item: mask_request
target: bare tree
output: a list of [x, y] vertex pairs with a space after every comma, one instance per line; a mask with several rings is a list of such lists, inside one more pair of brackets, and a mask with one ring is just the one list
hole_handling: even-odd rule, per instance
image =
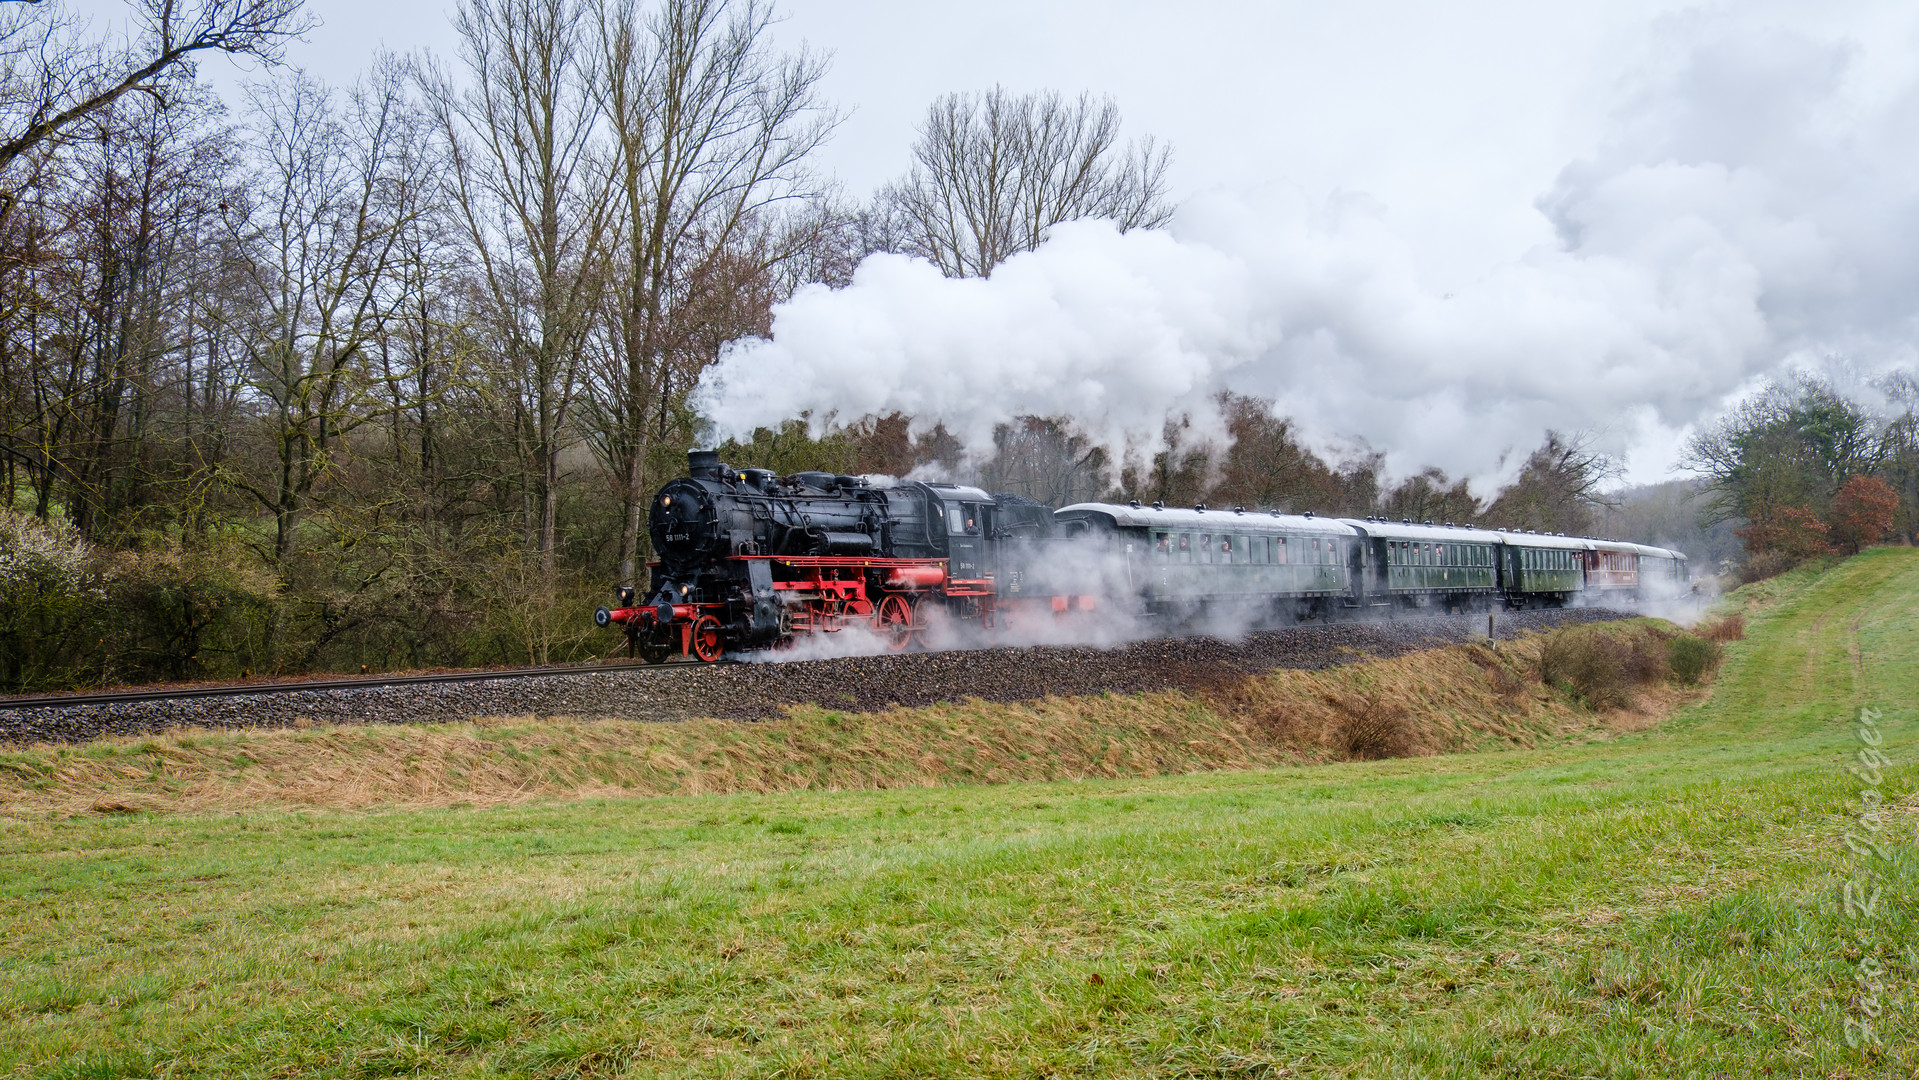
[[1056, 92], [1016, 95], [998, 87], [984, 94], [951, 93], [935, 100], [919, 128], [909, 175], [881, 191], [880, 202], [905, 237], [905, 251], [928, 258], [949, 277], [984, 276], [1011, 255], [1037, 247], [1056, 223], [1084, 218], [1107, 218], [1123, 230], [1163, 226], [1173, 214], [1164, 182], [1171, 152], [1150, 138], [1122, 145], [1117, 103], [1083, 94], [1070, 102]]
[[1483, 522], [1497, 528], [1528, 529], [1578, 535], [1595, 530], [1597, 513], [1617, 504], [1601, 490], [1624, 474], [1621, 463], [1596, 448], [1597, 432], [1576, 432], [1569, 436], [1548, 429], [1541, 445], [1530, 453], [1514, 483], [1501, 490], [1480, 516]]
[[[313, 24], [301, 11], [302, 0], [136, 0], [131, 9], [138, 31], [123, 42], [94, 37], [56, 0], [13, 0], [0, 6], [0, 173], [83, 118], [136, 89], [164, 102], [167, 76], [190, 67], [198, 53], [219, 52], [277, 62], [286, 41], [305, 33]], [[6, 196], [0, 207], [3, 214], [12, 197]]]
[[0, 229], [0, 379], [7, 390], [0, 445], [9, 462], [24, 465], [38, 516], [46, 517], [59, 493], [70, 521], [92, 541], [147, 511], [166, 517], [192, 500], [158, 487], [182, 482], [180, 449], [194, 438], [191, 405], [213, 405], [195, 394], [200, 369], [192, 347], [193, 315], [210, 270], [217, 267], [216, 209], [234, 166], [231, 134], [219, 120], [219, 103], [206, 91], [185, 85], [173, 91], [170, 109], [143, 98], [126, 99], [95, 112], [71, 129], [69, 151], [54, 159], [43, 158], [28, 196]]
[[549, 580], [555, 575], [561, 458], [569, 439], [569, 420], [584, 379], [585, 355], [601, 293], [600, 273], [614, 204], [610, 152], [601, 144], [588, 50], [581, 29], [590, 18], [585, 0], [467, 0], [454, 16], [469, 82], [457, 90], [443, 74], [428, 80], [435, 111], [450, 157], [446, 191], [468, 236], [482, 283], [484, 329], [502, 358], [497, 385], [518, 437], [527, 544]]
[[1452, 481], [1444, 471], [1434, 467], [1430, 467], [1404, 479], [1381, 496], [1379, 513], [1389, 519], [1471, 524], [1479, 513], [1479, 502], [1471, 493], [1466, 479]]
[[240, 313], [249, 361], [248, 385], [261, 409], [263, 448], [250, 469], [237, 466], [230, 475], [275, 521], [272, 539], [261, 553], [278, 566], [292, 550], [316, 488], [335, 465], [349, 433], [379, 417], [370, 407], [370, 353], [398, 295], [393, 279], [402, 265], [403, 237], [418, 211], [424, 183], [418, 158], [408, 152], [421, 136], [400, 71], [380, 68], [339, 110], [328, 91], [303, 77], [261, 87], [254, 98], [261, 175], [248, 201], [229, 210], [234, 251], [244, 265], [250, 304]]
[[769, 36], [774, 10], [762, 0], [666, 0], [650, 14], [623, 0], [600, 17], [600, 41], [604, 71], [598, 102], [616, 143], [617, 240], [608, 250], [609, 363], [597, 385], [597, 404], [607, 429], [601, 449], [624, 483], [626, 510], [620, 542], [621, 574], [631, 581], [639, 551], [641, 518], [649, 497], [649, 462], [664, 445], [677, 452], [686, 423], [683, 398], [726, 341], [764, 329], [773, 269], [809, 247], [819, 215], [793, 214], [787, 229], [777, 210], [816, 198], [817, 187], [805, 164], [837, 122], [816, 94], [825, 63], [816, 55], [776, 53]]
[[980, 483], [990, 491], [1016, 494], [1057, 507], [1098, 498], [1107, 488], [1107, 452], [1084, 435], [1074, 431], [1070, 418], [1026, 416], [996, 427], [994, 434], [995, 455], [981, 467]]

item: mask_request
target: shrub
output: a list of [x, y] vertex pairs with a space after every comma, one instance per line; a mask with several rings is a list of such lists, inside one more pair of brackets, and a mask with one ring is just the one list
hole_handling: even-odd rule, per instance
[[1899, 501], [1898, 493], [1882, 479], [1869, 476], [1858, 476], [1847, 482], [1834, 496], [1830, 513], [1832, 538], [1841, 550], [1852, 554], [1879, 541], [1891, 530]]
[[1723, 647], [1716, 642], [1688, 634], [1673, 638], [1668, 644], [1668, 652], [1671, 669], [1675, 678], [1681, 683], [1687, 685], [1697, 684], [1708, 672], [1717, 666], [1723, 654]]
[[1755, 553], [1748, 556], [1739, 568], [1738, 577], [1741, 584], [1749, 584], [1775, 577], [1797, 566], [1802, 560], [1788, 552], [1779, 550], [1772, 550]]
[[1632, 688], [1666, 679], [1672, 670], [1661, 636], [1643, 626], [1619, 630], [1596, 628], [1576, 628], [1557, 631], [1549, 636], [1541, 654], [1541, 680], [1572, 692], [1592, 708], [1623, 707], [1630, 704]]
[[1627, 665], [1626, 649], [1616, 639], [1591, 631], [1566, 631], [1551, 635], [1541, 653], [1541, 676], [1543, 681], [1575, 693], [1590, 706], [1597, 708], [1627, 705], [1630, 686]]
[[1743, 614], [1735, 613], [1709, 623], [1703, 623], [1694, 631], [1698, 636], [1710, 642], [1726, 642], [1744, 639], [1744, 621]]
[[1750, 521], [1737, 531], [1751, 556], [1781, 552], [1794, 560], [1794, 564], [1816, 556], [1832, 553], [1829, 525], [1810, 509], [1803, 507], [1776, 507]]
[[1361, 710], [1346, 711], [1334, 736], [1337, 747], [1348, 759], [1362, 761], [1381, 760], [1411, 756], [1416, 752], [1417, 742], [1413, 725], [1404, 708], [1374, 702], [1372, 707]]
[[67, 524], [0, 509], [0, 689], [16, 691], [63, 689], [97, 676], [95, 640], [105, 631], [103, 579], [90, 546]]
[[123, 552], [114, 557], [110, 597], [115, 620], [103, 643], [109, 652], [101, 664], [110, 680], [136, 682], [230, 676], [269, 667], [268, 641], [277, 612], [278, 590], [272, 575], [248, 552], [233, 544], [189, 548], [164, 538], [139, 551]]

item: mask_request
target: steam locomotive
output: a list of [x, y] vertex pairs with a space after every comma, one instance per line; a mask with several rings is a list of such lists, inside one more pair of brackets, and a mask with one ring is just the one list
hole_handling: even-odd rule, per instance
[[648, 525], [657, 557], [644, 595], [628, 584], [618, 587], [619, 607], [596, 611], [598, 626], [623, 628], [631, 652], [655, 664], [677, 654], [711, 662], [729, 654], [786, 646], [816, 635], [856, 628], [878, 634], [888, 649], [905, 650], [941, 634], [970, 631], [989, 639], [999, 630], [1094, 618], [1152, 622], [1167, 630], [1226, 621], [1246, 627], [1405, 610], [1546, 607], [1582, 602], [1625, 604], [1680, 595], [1688, 589], [1687, 557], [1675, 551], [1617, 541], [1378, 519], [1332, 519], [1267, 511], [1085, 503], [1054, 510], [1031, 500], [969, 486], [809, 472], [779, 476], [769, 470], [726, 466], [712, 450], [689, 453], [689, 475], [666, 484], [653, 499]]

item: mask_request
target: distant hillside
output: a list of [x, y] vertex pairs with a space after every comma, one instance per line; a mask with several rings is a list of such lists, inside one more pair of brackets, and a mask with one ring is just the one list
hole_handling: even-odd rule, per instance
[[1725, 561], [1738, 562], [1743, 556], [1741, 543], [1735, 532], [1738, 521], [1723, 522], [1704, 529], [1697, 522], [1709, 496], [1701, 479], [1686, 479], [1630, 488], [1617, 493], [1619, 508], [1601, 512], [1601, 536], [1672, 548], [1685, 552], [1693, 563], [1695, 573], [1716, 572]]

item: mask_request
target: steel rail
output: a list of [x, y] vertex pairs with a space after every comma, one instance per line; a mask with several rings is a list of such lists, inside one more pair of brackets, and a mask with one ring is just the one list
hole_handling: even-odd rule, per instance
[[0, 698], [0, 713], [28, 709], [62, 708], [194, 698], [244, 696], [441, 683], [454, 683], [602, 672], [652, 672], [708, 665], [669, 662], [664, 664], [626, 663], [584, 664], [394, 676], [358, 676], [334, 679], [250, 684], [224, 684], [144, 690], [137, 689], [24, 697]]

